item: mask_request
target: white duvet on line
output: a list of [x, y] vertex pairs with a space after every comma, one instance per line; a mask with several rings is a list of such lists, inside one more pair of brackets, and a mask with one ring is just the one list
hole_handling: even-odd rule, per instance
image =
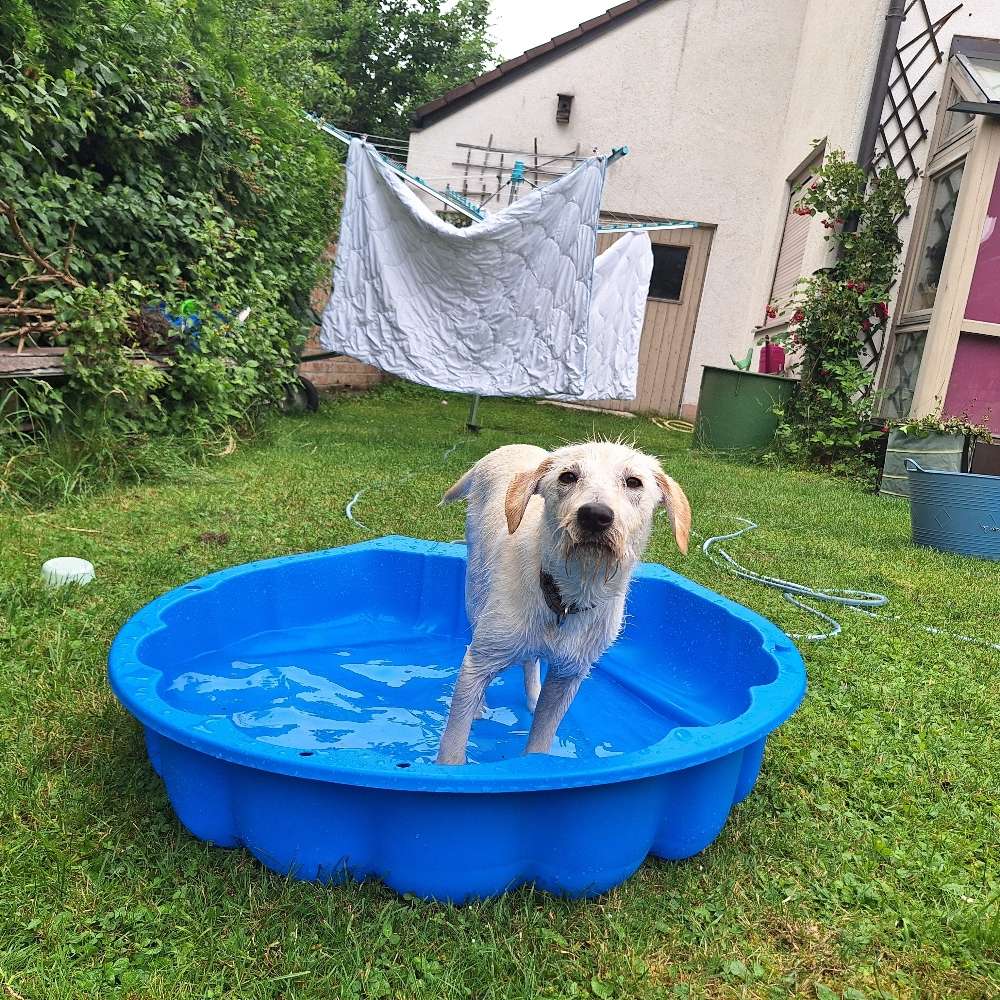
[[321, 342], [325, 349], [343, 352], [392, 373], [439, 389], [499, 396], [558, 396], [574, 399], [634, 398], [639, 340], [652, 260], [648, 234], [630, 232], [595, 260], [596, 231], [606, 163], [601, 158], [586, 159], [567, 175], [530, 193], [481, 222], [459, 229], [437, 217], [367, 144], [355, 139], [347, 157], [347, 189], [334, 270], [334, 287], [322, 321]]

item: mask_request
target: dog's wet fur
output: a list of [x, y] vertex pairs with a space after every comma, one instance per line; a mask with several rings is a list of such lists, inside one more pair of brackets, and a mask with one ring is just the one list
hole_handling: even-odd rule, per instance
[[[509, 445], [487, 454], [445, 493], [442, 503], [467, 500], [466, 540], [468, 545], [466, 603], [473, 634], [459, 673], [437, 759], [440, 764], [464, 764], [471, 725], [482, 709], [486, 687], [501, 672], [517, 662], [523, 665], [527, 703], [534, 715], [526, 749], [528, 753], [548, 753], [557, 729], [585, 676], [620, 633], [626, 595], [633, 571], [648, 543], [654, 515], [660, 506], [667, 508], [679, 548], [686, 553], [690, 528], [690, 506], [679, 485], [664, 473], [657, 460], [622, 443], [601, 441], [572, 445], [551, 452], [529, 445]], [[549, 664], [544, 685], [540, 684], [539, 657]], [[547, 575], [548, 600], [540, 581]], [[559, 613], [552, 606], [554, 593], [558, 595]]]

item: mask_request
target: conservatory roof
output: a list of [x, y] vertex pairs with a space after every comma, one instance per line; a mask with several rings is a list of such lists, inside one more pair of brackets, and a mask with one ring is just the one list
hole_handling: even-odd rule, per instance
[[977, 91], [972, 98], [959, 101], [950, 106], [948, 110], [1000, 118], [1000, 40], [956, 35], [953, 41], [953, 56], [963, 66]]

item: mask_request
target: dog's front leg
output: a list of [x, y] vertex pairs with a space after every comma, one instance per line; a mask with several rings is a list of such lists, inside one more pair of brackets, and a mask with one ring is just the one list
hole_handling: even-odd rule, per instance
[[540, 676], [540, 664], [538, 658], [531, 658], [524, 661], [523, 666], [523, 675], [526, 704], [529, 711], [534, 714], [540, 694], [541, 687]]
[[584, 671], [563, 674], [556, 671], [550, 666], [537, 701], [525, 753], [548, 753], [554, 740], [557, 729], [574, 698], [585, 675]]
[[457, 765], [466, 764], [466, 749], [472, 724], [482, 708], [486, 688], [499, 671], [490, 663], [485, 662], [474, 654], [471, 645], [465, 655], [452, 696], [448, 720], [440, 742], [436, 763]]

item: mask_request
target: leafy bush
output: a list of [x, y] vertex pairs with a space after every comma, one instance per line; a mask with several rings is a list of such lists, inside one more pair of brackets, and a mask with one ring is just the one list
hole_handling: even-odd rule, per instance
[[[117, 434], [180, 433], [195, 438], [251, 416], [261, 405], [279, 399], [293, 375], [311, 289], [317, 280], [319, 256], [335, 223], [336, 159], [319, 134], [299, 115], [293, 84], [259, 83], [253, 67], [222, 45], [201, 44], [226, 28], [221, 9], [199, 3], [104, 0], [96, 3], [60, 2], [13, 6], [2, 15], [0, 65], [0, 209], [0, 248], [9, 264], [0, 277], [0, 340], [67, 347], [65, 382], [55, 386], [20, 382], [14, 411], [50, 425], [104, 422]], [[163, 316], [179, 313], [181, 299], [199, 318], [196, 338], [185, 323], [170, 325]], [[147, 351], [166, 357], [164, 369], [133, 362]], [[159, 332], [153, 337], [150, 304], [159, 303]], [[20, 447], [7, 420], [6, 451]], [[232, 318], [248, 306], [251, 314], [242, 325]]]
[[320, 256], [335, 229], [340, 153], [301, 114], [307, 108], [371, 131], [404, 129], [407, 107], [482, 69], [490, 50], [485, 38], [487, 0], [413, 3], [403, 0], [8, 0], [0, 12], [0, 344], [65, 348], [65, 378], [0, 384], [0, 463], [12, 492], [11, 468], [29, 485], [41, 452], [25, 435], [26, 425], [43, 435], [49, 454], [73, 453], [74, 468], [95, 467], [114, 451], [128, 453], [159, 437], [197, 451], [203, 442], [251, 419], [282, 396], [294, 375], [297, 350], [310, 323], [309, 296], [321, 272]]
[[[833, 265], [797, 283], [790, 305], [792, 316], [786, 341], [795, 352], [800, 382], [795, 395], [778, 411], [780, 420], [777, 439], [779, 450], [791, 460], [850, 474], [867, 472], [863, 451], [866, 442], [879, 434], [869, 423], [871, 403], [868, 393], [873, 373], [865, 371], [861, 358], [865, 337], [884, 332], [889, 316], [887, 304], [899, 265], [898, 220], [906, 208], [904, 184], [892, 169], [885, 168], [869, 181], [863, 170], [838, 151], [830, 152], [794, 210], [803, 215], [819, 215], [838, 254]], [[769, 315], [777, 314], [777, 304], [770, 305]]]

